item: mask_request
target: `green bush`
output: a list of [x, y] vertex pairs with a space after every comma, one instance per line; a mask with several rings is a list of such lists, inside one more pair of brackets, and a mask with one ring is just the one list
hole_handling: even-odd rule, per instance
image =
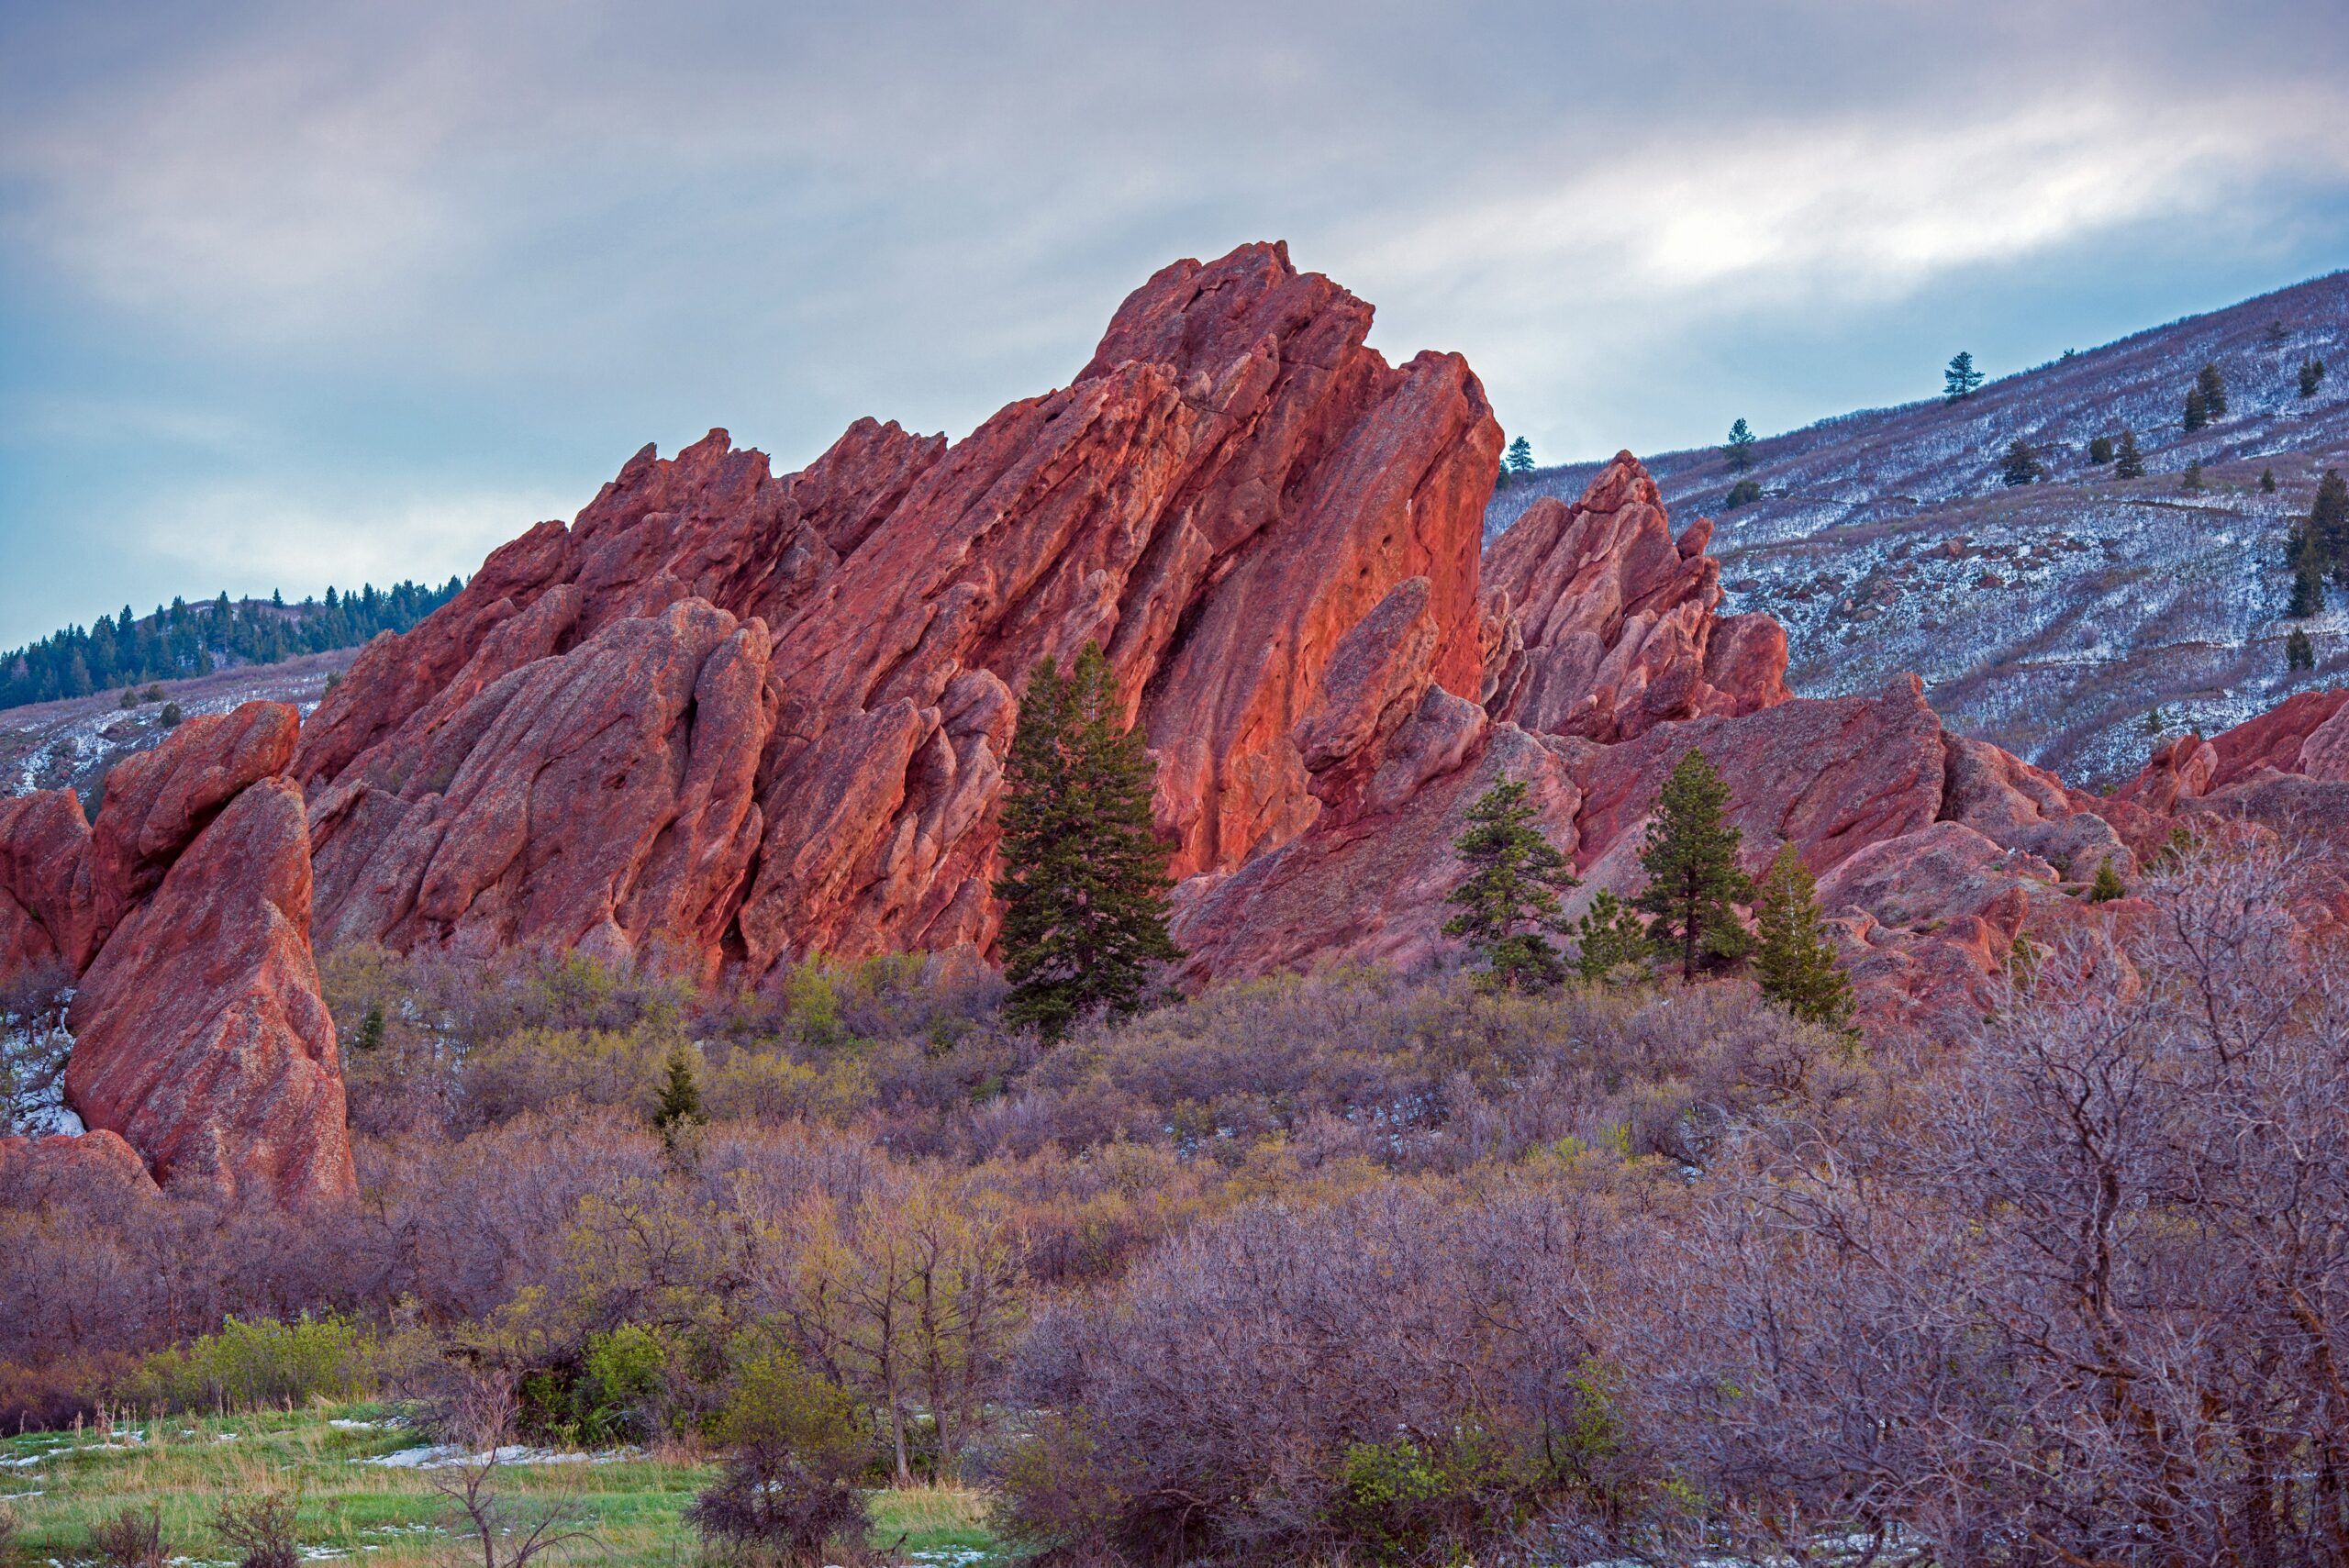
[[757, 1350], [745, 1356], [734, 1372], [715, 1435], [729, 1448], [778, 1448], [816, 1475], [830, 1478], [843, 1477], [863, 1469], [872, 1451], [871, 1428], [854, 1399], [837, 1385], [807, 1368], [789, 1350]]
[[1351, 1445], [1341, 1461], [1332, 1524], [1372, 1561], [1391, 1563], [1461, 1561], [1511, 1523], [1516, 1513], [1508, 1449], [1469, 1426], [1438, 1447], [1422, 1445], [1408, 1439]]
[[227, 1318], [217, 1332], [148, 1357], [133, 1381], [139, 1398], [184, 1409], [237, 1409], [319, 1398], [346, 1399], [364, 1392], [373, 1382], [373, 1345], [359, 1328], [333, 1313], [317, 1318], [306, 1314], [295, 1320]]

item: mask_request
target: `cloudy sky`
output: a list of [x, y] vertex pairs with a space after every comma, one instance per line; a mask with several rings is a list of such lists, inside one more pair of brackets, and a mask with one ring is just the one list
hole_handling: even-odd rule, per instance
[[1765, 431], [1930, 394], [1958, 347], [1995, 373], [2349, 264], [2349, 36], [2337, 4], [2068, 3], [1419, 4], [867, 5], [82, 4], [17, 0], [0, 26], [0, 645], [131, 602], [449, 575], [540, 517], [571, 515], [647, 439], [669, 451], [716, 424], [796, 467], [862, 414], [960, 435], [1002, 403], [1065, 381], [1121, 296], [1163, 261], [1269, 237], [1376, 304], [1383, 350], [1460, 349], [1483, 375], [1505, 425], [1548, 462], [1713, 440], [1739, 415]]

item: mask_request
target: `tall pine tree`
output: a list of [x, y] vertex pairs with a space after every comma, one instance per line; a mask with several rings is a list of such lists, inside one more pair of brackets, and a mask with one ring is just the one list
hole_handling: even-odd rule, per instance
[[1007, 977], [1013, 984], [1005, 1015], [1053, 1039], [1089, 1012], [1123, 1017], [1141, 1005], [1153, 966], [1183, 956], [1166, 931], [1167, 851], [1152, 830], [1150, 804], [1154, 772], [1140, 731], [1128, 728], [1110, 664], [1097, 646], [1087, 643], [1064, 677], [1050, 657], [1034, 670], [1021, 706], [1008, 763], [996, 895], [1006, 905], [1001, 941]]
[[2309, 517], [2301, 531], [2308, 550], [2320, 569], [2329, 563], [2337, 582], [2349, 586], [2349, 482], [2345, 482], [2338, 470], [2328, 470], [2321, 480]]
[[1469, 808], [1467, 828], [1453, 846], [1472, 873], [1446, 900], [1462, 910], [1443, 926], [1444, 934], [1467, 940], [1486, 962], [1491, 981], [1508, 990], [1548, 990], [1564, 979], [1564, 963], [1547, 934], [1565, 929], [1556, 892], [1578, 884], [1566, 868], [1566, 858], [1544, 835], [1526, 782], [1501, 779]]
[[1753, 964], [1763, 994], [1799, 1019], [1839, 1029], [1848, 1025], [1854, 1006], [1850, 979], [1837, 967], [1833, 947], [1827, 936], [1817, 900], [1815, 880], [1790, 842], [1784, 844], [1757, 887], [1753, 907], [1758, 940]]
[[1509, 443], [1505, 457], [1505, 468], [1511, 477], [1521, 477], [1531, 473], [1536, 465], [1530, 440], [1521, 434]]
[[1984, 374], [1976, 370], [1970, 351], [1961, 351], [1951, 359], [1945, 370], [1945, 401], [1954, 403], [1971, 395], [1984, 382]]
[[2222, 373], [2214, 362], [2209, 362], [2198, 373], [2197, 388], [2202, 395], [2208, 417], [2213, 419], [2223, 417], [2228, 411], [2228, 395]]
[[1653, 917], [1649, 933], [1659, 947], [1677, 950], [1684, 979], [1693, 979], [1701, 958], [1736, 958], [1750, 950], [1751, 940], [1731, 906], [1753, 898], [1753, 883], [1736, 863], [1742, 831], [1726, 821], [1729, 788], [1699, 751], [1692, 749], [1679, 762], [1665, 782], [1647, 833], [1641, 862], [1650, 880], [1634, 904]]
[[1739, 417], [1732, 424], [1721, 450], [1731, 472], [1742, 473], [1750, 470], [1753, 460], [1753, 449], [1758, 442], [1745, 417]]

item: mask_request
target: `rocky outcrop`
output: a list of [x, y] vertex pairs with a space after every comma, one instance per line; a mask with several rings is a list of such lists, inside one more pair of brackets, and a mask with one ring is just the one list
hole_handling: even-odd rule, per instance
[[340, 1198], [354, 1189], [334, 1029], [319, 993], [307, 935], [311, 878], [304, 808], [298, 789], [284, 778], [266, 778], [239, 790], [168, 868], [151, 895], [126, 914], [82, 979], [67, 1018], [75, 1040], [66, 1072], [67, 1100], [90, 1127], [119, 1132], [163, 1182], [197, 1180], [229, 1196], [254, 1187], [290, 1203]]
[[2107, 859], [2123, 877], [2135, 871], [2133, 852], [2103, 812], [2106, 803], [2064, 785], [2060, 779], [1988, 743], [1945, 733], [1945, 778], [1943, 817], [1973, 828], [2001, 847], [2032, 853], [2075, 882], [2090, 882]]
[[65, 1076], [66, 1100], [90, 1130], [80, 1137], [12, 1140], [0, 1150], [0, 1168], [27, 1177], [119, 1167], [127, 1157], [161, 1180], [200, 1180], [226, 1196], [251, 1191], [294, 1203], [345, 1197], [355, 1189], [332, 1026], [320, 997], [309, 944], [310, 847], [299, 792], [282, 773], [294, 756], [300, 724], [290, 706], [261, 701], [184, 723], [155, 751], [124, 760], [110, 773], [95, 826], [70, 792], [46, 792], [0, 805], [0, 977], [16, 978], [47, 967], [78, 984], [66, 1020], [75, 1038]]
[[[295, 770], [309, 793], [319, 859], [322, 931], [456, 948], [545, 938], [636, 951], [657, 932], [704, 970], [730, 961], [753, 979], [796, 954], [988, 943], [997, 917], [987, 895], [1001, 771], [1021, 686], [1038, 660], [1100, 642], [1161, 765], [1156, 806], [1180, 875], [1229, 873], [1303, 833], [1324, 811], [1316, 768], [1413, 710], [1425, 683], [1473, 702], [1483, 689], [1477, 539], [1501, 439], [1476, 380], [1456, 355], [1424, 354], [1397, 368], [1365, 347], [1370, 306], [1264, 245], [1166, 268], [1128, 299], [1071, 386], [1010, 406], [953, 445], [863, 421], [805, 473], [780, 478], [718, 432], [667, 462], [641, 452], [569, 528], [546, 523], [497, 552], [462, 594], [406, 636], [372, 644], [309, 724]], [[707, 639], [628, 628], [677, 615], [696, 626], [730, 617], [738, 676], [763, 661], [754, 700], [729, 692], [722, 735], [705, 735], [700, 704], [629, 706], [605, 765], [543, 776], [578, 727], [628, 701], [615, 645], [650, 639], [673, 651], [646, 657], [678, 691]], [[1354, 629], [1409, 583], [1408, 680], [1365, 712], [1349, 665], [1334, 706], [1324, 681]], [[613, 774], [625, 778], [616, 818], [597, 804]], [[583, 850], [581, 822], [607, 826], [609, 844]], [[751, 732], [762, 733], [747, 782], [739, 762]], [[1299, 736], [1299, 722], [1320, 714], [1335, 728]], [[533, 717], [558, 701], [581, 716]]]
[[1484, 592], [1494, 658], [1488, 673], [1490, 711], [1530, 729], [1606, 741], [1631, 740], [1668, 720], [1745, 715], [1789, 700], [1784, 630], [1769, 616], [1716, 617], [1722, 597], [1718, 563], [1706, 552], [1712, 525], [1701, 517], [1675, 539], [1653, 479], [1629, 452], [1622, 452], [1571, 507], [1551, 497], [1537, 501], [1494, 545], [1486, 562]]
[[[666, 941], [691, 954], [713, 954], [739, 901], [762, 828], [753, 777], [773, 721], [766, 628], [691, 597], [648, 616], [612, 619], [563, 656], [533, 659], [496, 677], [461, 705], [432, 703], [315, 801], [320, 940], [428, 942], [482, 954], [521, 944], [583, 947], [613, 959]], [[567, 625], [584, 596], [568, 584], [540, 597], [523, 618]]]
[[77, 1135], [0, 1138], [0, 1192], [9, 1203], [29, 1208], [42, 1207], [49, 1193], [85, 1195], [91, 1187], [110, 1188], [132, 1198], [155, 1196], [158, 1189], [139, 1154], [116, 1132], [100, 1129]]
[[[2271, 829], [2335, 835], [2349, 828], [2349, 690], [2335, 689], [2297, 694], [2274, 708], [2207, 740], [2190, 733], [2157, 750], [2139, 775], [2115, 792], [2111, 806], [2104, 808], [2119, 826], [2166, 831], [2171, 816], [2220, 816], [2251, 821]], [[2131, 809], [2152, 815], [2145, 824], [2132, 825], [2122, 814]]]
[[102, 804], [91, 835], [89, 880], [102, 943], [128, 909], [152, 894], [179, 857], [239, 794], [255, 782], [284, 772], [293, 758], [299, 729], [299, 717], [292, 707], [274, 702], [250, 702], [226, 715], [201, 716], [184, 721], [161, 747], [123, 759], [107, 775]]
[[89, 829], [81, 802], [71, 790], [41, 791], [0, 802], [0, 977], [14, 977], [49, 969], [74, 973], [86, 963], [96, 944], [97, 927], [89, 884]]

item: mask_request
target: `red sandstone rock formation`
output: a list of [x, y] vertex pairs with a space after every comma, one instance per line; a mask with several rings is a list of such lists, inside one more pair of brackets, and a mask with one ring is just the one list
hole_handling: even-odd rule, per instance
[[2126, 830], [2134, 829], [2133, 843], [2167, 832], [2172, 815], [2239, 817], [2275, 829], [2339, 833], [2349, 822], [2349, 691], [2332, 689], [2298, 694], [2273, 708], [2208, 740], [2191, 733], [2159, 749], [2137, 777], [2115, 792], [2113, 800], [2099, 807]]
[[47, 968], [76, 973], [87, 961], [96, 943], [95, 919], [88, 884], [89, 828], [79, 799], [70, 789], [42, 791], [0, 802], [0, 977], [11, 977]]
[[[1020, 685], [1038, 659], [1100, 641], [1161, 762], [1156, 806], [1180, 874], [1229, 872], [1303, 832], [1324, 809], [1304, 747], [1360, 751], [1345, 726], [1392, 724], [1385, 706], [1298, 740], [1298, 723], [1328, 708], [1323, 680], [1346, 637], [1408, 582], [1412, 678], [1473, 700], [1482, 684], [1477, 539], [1501, 438], [1475, 379], [1458, 356], [1426, 354], [1396, 368], [1364, 347], [1371, 308], [1271, 246], [1248, 246], [1214, 263], [1177, 262], [1134, 292], [1070, 387], [1010, 406], [953, 446], [863, 421], [806, 473], [779, 479], [718, 432], [668, 463], [641, 453], [569, 529], [545, 524], [497, 552], [459, 597], [404, 638], [378, 639], [311, 720], [295, 770], [309, 790], [320, 863], [320, 929], [411, 947], [589, 937], [615, 952], [662, 937], [702, 967], [730, 957], [755, 977], [790, 955], [989, 941], [997, 917], [986, 895], [1000, 776]], [[681, 692], [721, 620], [738, 644], [718, 704], [639, 703], [621, 641]], [[605, 769], [555, 767], [570, 740], [611, 715], [617, 727]], [[634, 628], [666, 615], [680, 629], [656, 636]], [[568, 718], [534, 716], [556, 700], [577, 709]]]
[[[539, 658], [497, 676], [460, 705], [432, 704], [312, 803], [323, 940], [384, 940], [405, 948], [429, 937], [481, 954], [517, 945], [582, 946], [613, 959], [664, 940], [695, 954], [713, 953], [738, 901], [762, 828], [752, 779], [773, 720], [766, 629], [692, 597], [649, 616], [612, 619], [562, 657]], [[579, 605], [580, 593], [564, 584], [542, 596], [524, 617], [552, 626]]]
[[290, 1203], [345, 1197], [354, 1189], [334, 1029], [319, 994], [307, 936], [311, 877], [304, 809], [298, 789], [284, 778], [267, 778], [239, 791], [164, 873], [155, 891], [123, 917], [83, 977], [67, 1018], [75, 1039], [65, 1077], [68, 1100], [90, 1126], [120, 1132], [163, 1181], [202, 1179], [230, 1196], [249, 1183]]
[[72, 1192], [84, 1198], [92, 1186], [109, 1188], [132, 1200], [157, 1195], [156, 1184], [138, 1152], [117, 1133], [101, 1129], [79, 1135], [0, 1138], [0, 1190], [6, 1190], [13, 1200], [28, 1207], [39, 1207], [43, 1191]]
[[79, 1139], [14, 1140], [0, 1154], [0, 1166], [17, 1173], [96, 1169], [142, 1156], [160, 1178], [196, 1176], [232, 1195], [244, 1183], [290, 1202], [345, 1196], [354, 1190], [332, 1026], [319, 999], [308, 940], [310, 850], [299, 793], [279, 775], [294, 756], [299, 720], [284, 705], [258, 702], [184, 723], [154, 751], [127, 759], [111, 771], [95, 828], [70, 792], [50, 791], [0, 804], [0, 976], [51, 967], [80, 981], [67, 1022], [76, 1037], [66, 1075], [67, 1098], [92, 1130]]
[[1629, 452], [1621, 452], [1572, 507], [1551, 498], [1537, 501], [1496, 544], [1485, 562], [1485, 598], [1495, 646], [1488, 706], [1495, 716], [1535, 730], [1608, 741], [1633, 739], [1666, 720], [1746, 714], [1789, 700], [1784, 629], [1766, 614], [1720, 618], [1719, 565], [1707, 552], [1711, 523], [1699, 517], [1675, 541], [1653, 481]]

